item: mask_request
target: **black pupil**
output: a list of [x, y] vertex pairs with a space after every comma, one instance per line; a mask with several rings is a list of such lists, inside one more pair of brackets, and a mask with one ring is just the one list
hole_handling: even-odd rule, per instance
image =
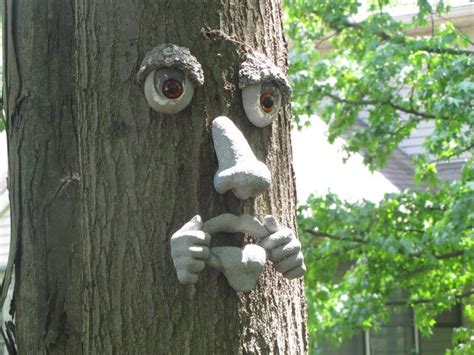
[[262, 94], [261, 101], [261, 105], [262, 105], [264, 109], [270, 110], [273, 106], [274, 105], [274, 101], [273, 96], [269, 93], [264, 93], [266, 94]]
[[173, 99], [177, 98], [181, 96], [183, 92], [183, 88], [181, 83], [179, 80], [173, 79], [168, 79], [163, 83], [162, 88], [163, 94], [168, 98]]

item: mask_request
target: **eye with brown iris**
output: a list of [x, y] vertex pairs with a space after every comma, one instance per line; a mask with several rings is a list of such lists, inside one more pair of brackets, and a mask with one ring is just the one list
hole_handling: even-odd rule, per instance
[[260, 97], [260, 103], [262, 108], [264, 112], [268, 113], [272, 111], [273, 107], [274, 107], [275, 101], [272, 94], [268, 92], [264, 92], [266, 93], [262, 93]]
[[182, 84], [179, 80], [173, 79], [168, 79], [163, 83], [162, 87], [162, 91], [165, 96], [170, 99], [175, 99], [180, 97], [183, 93], [183, 88]]

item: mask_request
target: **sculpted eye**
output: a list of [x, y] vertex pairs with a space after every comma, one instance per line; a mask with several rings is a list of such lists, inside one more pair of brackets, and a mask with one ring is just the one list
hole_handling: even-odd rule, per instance
[[188, 106], [192, 99], [194, 91], [194, 87], [192, 82], [181, 70], [172, 68], [161, 68], [150, 72], [145, 80], [144, 89], [145, 97], [150, 107], [151, 107], [157, 111], [170, 114], [179, 112]]
[[174, 79], [167, 79], [163, 84], [161, 88], [164, 95], [170, 99], [175, 99], [180, 97], [183, 93], [183, 86], [181, 82], [181, 81]]
[[269, 125], [277, 115], [281, 107], [288, 102], [291, 90], [287, 77], [270, 59], [259, 53], [253, 52], [249, 52], [246, 56], [239, 69], [239, 87], [242, 91], [242, 99], [245, 112], [249, 120], [257, 127], [263, 127]]
[[278, 113], [281, 106], [281, 94], [279, 88], [270, 82], [265, 83], [248, 85], [242, 89], [242, 98], [245, 112], [249, 120], [257, 127], [263, 127], [271, 123]]
[[273, 96], [272, 93], [266, 92], [260, 95], [260, 103], [262, 108], [266, 113], [270, 113], [274, 107], [275, 101]]
[[194, 89], [203, 85], [204, 81], [204, 76], [202, 68], [200, 64], [187, 48], [165, 43], [154, 48], [146, 54], [141, 64], [137, 74], [137, 82], [143, 89], [145, 98], [149, 106], [155, 110], [162, 113], [173, 114], [180, 112], [189, 105], [193, 97]]

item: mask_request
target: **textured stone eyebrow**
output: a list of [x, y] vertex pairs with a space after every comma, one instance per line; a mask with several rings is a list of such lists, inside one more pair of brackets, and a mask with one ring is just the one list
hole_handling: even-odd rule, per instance
[[282, 96], [282, 102], [284, 103], [288, 102], [292, 90], [287, 77], [280, 68], [275, 65], [271, 60], [261, 53], [254, 52], [252, 53], [247, 53], [244, 62], [241, 64], [239, 72], [239, 88], [242, 89], [249, 85], [258, 84], [265, 82], [272, 82], [279, 88]]
[[137, 76], [138, 83], [142, 86], [147, 76], [151, 71], [162, 68], [177, 68], [184, 72], [192, 81], [195, 87], [204, 85], [204, 74], [201, 65], [197, 60], [190, 52], [188, 48], [182, 47], [172, 44], [166, 44], [166, 43], [154, 48], [146, 54], [140, 66]]

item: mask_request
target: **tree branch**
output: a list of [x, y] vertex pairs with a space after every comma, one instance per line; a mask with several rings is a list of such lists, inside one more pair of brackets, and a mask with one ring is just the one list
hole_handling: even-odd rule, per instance
[[[424, 51], [430, 53], [438, 54], [461, 55], [473, 55], [474, 51], [470, 50], [466, 50], [451, 48], [440, 48], [429, 46], [421, 46], [416, 48], [419, 51]], [[409, 43], [404, 37], [403, 41], [402, 39], [395, 38], [384, 31], [380, 30], [373, 33], [380, 38], [385, 41], [390, 42], [401, 45], [405, 45]], [[346, 21], [345, 23], [339, 26], [334, 26], [334, 24], [329, 23], [329, 27], [341, 31], [341, 29], [345, 27], [361, 31], [365, 28], [359, 23], [357, 23]]]
[[363, 245], [360, 243], [358, 243], [351, 247], [338, 249], [333, 252], [332, 253], [319, 256], [319, 260], [335, 257], [340, 257], [338, 256], [344, 255], [349, 252], [354, 251], [360, 249]]
[[328, 41], [330, 39], [338, 35], [339, 33], [338, 31], [334, 31], [320, 40], [315, 44], [315, 48], [318, 49], [323, 43]]
[[449, 253], [447, 253], [439, 255], [434, 254], [433, 256], [437, 259], [440, 260], [444, 260], [461, 256], [464, 256], [466, 251], [464, 250], [460, 250], [462, 251], [457, 251]]
[[[431, 303], [436, 301], [436, 299], [420, 299], [412, 301], [408, 300], [405, 300], [389, 301], [384, 304], [387, 306], [405, 306], [422, 304]], [[473, 295], [474, 295], [474, 289], [472, 289], [460, 294], [454, 295], [455, 298], [459, 300], [466, 297]]]
[[333, 240], [344, 241], [354, 242], [364, 244], [367, 242], [363, 239], [357, 238], [351, 238], [338, 236], [322, 232], [312, 231], [314, 230], [309, 229], [305, 229], [305, 232], [309, 234], [317, 237], [321, 237], [331, 239]]
[[401, 232], [416, 233], [421, 234], [423, 234], [427, 231], [424, 230], [412, 228], [398, 228], [400, 229], [395, 229], [396, 231]]
[[468, 249], [470, 250], [457, 250], [449, 253], [441, 254], [429, 254], [419, 253], [409, 254], [409, 255], [414, 257], [415, 258], [424, 258], [432, 256], [433, 257], [438, 260], [443, 260], [455, 258], [462, 256], [463, 256], [468, 252], [472, 251], [472, 249]]
[[[409, 257], [420, 258], [424, 258], [433, 257], [438, 260], [445, 260], [458, 257], [463, 256], [468, 252], [472, 252], [472, 248], [467, 250], [459, 250], [443, 254], [429, 254], [421, 252], [417, 253], [412, 253], [405, 255]], [[309, 229], [305, 229], [304, 231], [312, 236], [325, 238], [338, 241], [344, 241], [353, 242], [361, 244], [368, 244], [367, 240], [360, 238], [354, 238], [344, 237], [323, 232], [320, 232]], [[410, 229], [404, 230], [402, 231], [422, 233], [424, 232], [422, 230]], [[337, 255], [338, 251], [334, 253]]]
[[438, 118], [434, 114], [422, 112], [411, 108], [404, 107], [394, 103], [389, 100], [384, 101], [382, 100], [353, 100], [345, 99], [331, 93], [327, 93], [326, 96], [332, 99], [337, 102], [342, 103], [348, 104], [356, 106], [365, 105], [371, 105], [384, 104], [390, 106], [395, 109], [402, 112], [415, 115], [427, 119], [433, 119]]

